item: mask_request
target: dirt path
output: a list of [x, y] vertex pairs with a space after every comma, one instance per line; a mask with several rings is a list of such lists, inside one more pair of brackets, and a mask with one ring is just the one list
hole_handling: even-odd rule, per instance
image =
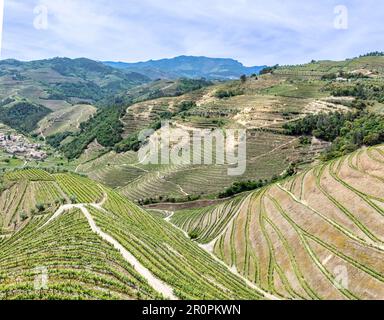
[[127, 250], [116, 240], [111, 236], [101, 230], [96, 224], [87, 208], [87, 205], [90, 205], [105, 212], [105, 210], [102, 206], [104, 202], [108, 199], [106, 193], [104, 197], [100, 203], [85, 204], [67, 204], [60, 207], [54, 214], [44, 225], [39, 228], [40, 229], [46, 226], [54, 220], [66, 212], [72, 209], [80, 209], [86, 218], [90, 227], [93, 232], [99, 236], [105, 241], [111, 244], [114, 248], [118, 250], [123, 257], [142, 277], [146, 279], [149, 285], [166, 298], [174, 300], [178, 299], [173, 293], [173, 288], [161, 280], [157, 278], [145, 267]]
[[[203, 245], [196, 242], [197, 245], [211, 256], [215, 261], [219, 263], [223, 266], [229, 271], [233, 274], [245, 281], [248, 286], [262, 294], [268, 299], [273, 300], [281, 300], [280, 298], [269, 293], [265, 291], [243, 276], [235, 269], [237, 268], [231, 268], [216, 256], [211, 249], [210, 243], [209, 245]], [[171, 225], [179, 230], [189, 239], [190, 239], [187, 233], [182, 229], [170, 222], [171, 219], [175, 212], [171, 212], [164, 220], [171, 224]], [[228, 229], [226, 227], [223, 233]], [[216, 241], [216, 239], [212, 242]], [[230, 224], [229, 222], [228, 225]]]
[[81, 125], [80, 119], [82, 119], [84, 112], [84, 110], [82, 110], [80, 114], [77, 118], [77, 124], [76, 128], [79, 129], [80, 129], [80, 125]]
[[293, 139], [287, 143], [280, 145], [279, 146], [264, 154], [262, 154], [258, 156], [251, 158], [251, 160], [255, 160], [261, 158], [262, 158], [275, 152], [287, 146], [292, 144], [300, 139], [301, 138], [295, 138]]
[[177, 187], [184, 196], [188, 196], [189, 194], [185, 192], [183, 188], [178, 184], [174, 182], [166, 180], [164, 176], [163, 178], [161, 175], [161, 172], [159, 171], [157, 171], [157, 175], [158, 179], [162, 180], [162, 181], [170, 183]]
[[117, 241], [112, 237], [104, 232], [97, 226], [88, 210], [84, 206], [80, 208], [84, 215], [87, 219], [90, 226], [93, 232], [100, 236], [101, 238], [109, 243], [118, 250], [127, 262], [130, 263], [137, 272], [148, 281], [149, 285], [150, 285], [157, 291], [161, 293], [164, 297], [169, 298], [173, 300], [177, 300], [177, 297], [173, 293], [173, 289], [168, 285], [156, 277], [146, 268], [128, 251]]
[[45, 137], [44, 132], [42, 128], [40, 131], [40, 135], [43, 139], [46, 143], [46, 135]]

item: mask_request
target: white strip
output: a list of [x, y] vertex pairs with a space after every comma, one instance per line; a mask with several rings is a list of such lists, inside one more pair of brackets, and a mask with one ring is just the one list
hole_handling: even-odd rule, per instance
[[[173, 293], [173, 288], [166, 283], [159, 279], [153, 274], [145, 267], [128, 251], [117, 241], [112, 237], [101, 230], [96, 224], [86, 207], [86, 204], [68, 204], [60, 207], [48, 221], [44, 225], [39, 228], [40, 229], [44, 227], [63, 214], [68, 211], [75, 208], [80, 209], [86, 218], [90, 227], [92, 231], [98, 235], [104, 240], [111, 244], [114, 248], [118, 250], [125, 260], [132, 265], [135, 270], [144, 278], [145, 278], [150, 286], [158, 292], [159, 292], [166, 298], [174, 300], [179, 300]], [[98, 209], [101, 204], [89, 204]], [[106, 194], [102, 202], [103, 203], [106, 199]], [[101, 210], [105, 211], [104, 209]]]
[[157, 278], [145, 267], [129, 252], [117, 241], [109, 235], [105, 233], [98, 228], [92, 217], [86, 208], [82, 205], [81, 210], [87, 219], [90, 226], [93, 232], [97, 234], [104, 240], [108, 242], [114, 246], [122, 255], [126, 261], [132, 265], [137, 272], [143, 276], [154, 289], [162, 294], [167, 298], [174, 300], [177, 300], [177, 298], [173, 293], [173, 288], [167, 284]]
[[[229, 225], [234, 221], [233, 217], [223, 232], [209, 244], [205, 245], [195, 242], [200, 248], [206, 252], [217, 262], [226, 268], [231, 273], [245, 281], [248, 286], [254, 289], [265, 296], [268, 300], [281, 300], [280, 298], [263, 290], [254, 283], [242, 275], [237, 271], [236, 267], [229, 267], [225, 262], [220, 259], [214, 254], [212, 249], [216, 240], [222, 236], [227, 230]], [[171, 215], [164, 219], [166, 221], [179, 230], [186, 236], [189, 240], [190, 238], [186, 231], [171, 222], [170, 219], [174, 214], [172, 211]], [[238, 215], [233, 215], [236, 217]]]

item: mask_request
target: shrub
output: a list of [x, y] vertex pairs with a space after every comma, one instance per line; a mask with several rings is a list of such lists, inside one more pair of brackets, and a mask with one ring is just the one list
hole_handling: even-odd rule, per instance
[[20, 217], [21, 221], [24, 221], [28, 219], [28, 216], [26, 212], [24, 211], [20, 213]]
[[197, 239], [199, 235], [197, 230], [193, 230], [189, 232], [188, 236], [189, 236], [191, 240], [195, 240]]
[[219, 98], [220, 99], [228, 98], [244, 94], [244, 93], [242, 90], [238, 89], [234, 89], [224, 90], [220, 89], [215, 92], [215, 97]]
[[38, 211], [39, 212], [43, 212], [45, 209], [45, 205], [40, 203], [38, 203], [37, 205], [36, 203], [36, 208]]
[[71, 195], [70, 198], [70, 200], [72, 204], [76, 204], [77, 202], [77, 197], [75, 195]]

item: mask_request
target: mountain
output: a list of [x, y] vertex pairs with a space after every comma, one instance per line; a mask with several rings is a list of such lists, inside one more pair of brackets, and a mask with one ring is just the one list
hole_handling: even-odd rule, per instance
[[[83, 58], [76, 59], [62, 58], [53, 58], [53, 59], [24, 62], [10, 59], [0, 61], [0, 121], [16, 129], [29, 133], [39, 127], [39, 133], [47, 130], [38, 124], [46, 115], [50, 113], [50, 127], [53, 122], [69, 117], [62, 117], [69, 109], [71, 114], [75, 114], [84, 121], [93, 113], [94, 109], [88, 105], [99, 104], [101, 100], [139, 85], [150, 82], [149, 78], [138, 73], [121, 71], [98, 62]], [[80, 125], [76, 118], [74, 128]], [[83, 113], [83, 105], [87, 105], [87, 110]], [[72, 108], [81, 104], [80, 108]], [[49, 132], [54, 131], [50, 128]]]
[[4, 99], [10, 96], [16, 96], [27, 99], [37, 103], [42, 104], [51, 109], [58, 104], [51, 101], [64, 101], [68, 103], [72, 103], [80, 101], [96, 102], [108, 95], [112, 95], [119, 92], [150, 81], [150, 79], [140, 74], [132, 72], [124, 72], [89, 59], [83, 58], [76, 59], [62, 58], [53, 58], [53, 59], [24, 62], [13, 60], [4, 60], [0, 61], [0, 85], [2, 89], [0, 92], [0, 99]]
[[[245, 79], [215, 83], [209, 86], [193, 86], [194, 90], [181, 95], [173, 94], [181, 92], [173, 82], [164, 80], [133, 88], [124, 97], [139, 93], [143, 99], [124, 104], [118, 115], [94, 117], [74, 139], [62, 148], [67, 156], [84, 159], [81, 155], [86, 150], [87, 161], [77, 167], [78, 171], [113, 188], [118, 188], [120, 193], [132, 200], [145, 204], [160, 202], [179, 202], [199, 198], [215, 197], [235, 183], [246, 183], [249, 179], [255, 182], [269, 180], [280, 175], [293, 165], [303, 168], [330, 145], [341, 132], [348, 133], [348, 137], [340, 137], [329, 155], [334, 156], [353, 151], [364, 143], [372, 141], [384, 142], [384, 136], [378, 133], [370, 118], [363, 117], [348, 125], [335, 119], [343, 118], [338, 113], [333, 117], [314, 117], [302, 123], [302, 131], [288, 130], [287, 126], [311, 115], [338, 112], [344, 114], [353, 113], [363, 109], [374, 114], [383, 112], [384, 90], [380, 77], [383, 73], [384, 57], [373, 56], [341, 61], [319, 61], [297, 66], [283, 66], [272, 68], [270, 73]], [[137, 137], [141, 130], [158, 127], [159, 123], [165, 120], [171, 121], [173, 126], [193, 131], [222, 128], [247, 128], [247, 164], [245, 173], [238, 177], [228, 177], [226, 165], [170, 165], [154, 166], [140, 164], [136, 152], [139, 144]], [[356, 132], [358, 128], [371, 127], [376, 132]], [[99, 158], [96, 153], [89, 157], [96, 149], [103, 154]], [[320, 123], [319, 127], [307, 125]], [[234, 185], [234, 191], [242, 188]], [[99, 143], [95, 149], [95, 139]], [[116, 127], [115, 134], [110, 131]]]
[[247, 75], [258, 74], [265, 66], [246, 67], [238, 61], [231, 59], [215, 58], [186, 56], [180, 56], [172, 59], [152, 60], [145, 62], [132, 63], [116, 62], [103, 62], [107, 65], [116, 68], [141, 73], [153, 79], [162, 78], [167, 78], [171, 79], [183, 77], [188, 78], [201, 78], [227, 80], [230, 79], [237, 79], [242, 75]]

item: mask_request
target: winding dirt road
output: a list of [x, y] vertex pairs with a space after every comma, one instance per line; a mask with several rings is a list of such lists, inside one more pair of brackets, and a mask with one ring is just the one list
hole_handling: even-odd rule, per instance
[[142, 277], [146, 279], [150, 286], [155, 290], [161, 294], [166, 298], [174, 300], [178, 299], [173, 292], [173, 288], [155, 276], [134, 257], [129, 251], [110, 235], [104, 232], [98, 227], [89, 211], [88, 212], [87, 206], [92, 206], [99, 210], [106, 211], [102, 207], [103, 203], [107, 200], [107, 195], [105, 194], [103, 199], [100, 203], [80, 204], [70, 204], [62, 205], [44, 225], [39, 228], [40, 230], [59, 217], [63, 214], [73, 209], [80, 209], [84, 215], [87, 220], [90, 227], [93, 232], [99, 236], [105, 241], [109, 243], [117, 250], [118, 250], [123, 257]]

